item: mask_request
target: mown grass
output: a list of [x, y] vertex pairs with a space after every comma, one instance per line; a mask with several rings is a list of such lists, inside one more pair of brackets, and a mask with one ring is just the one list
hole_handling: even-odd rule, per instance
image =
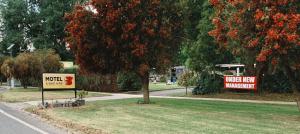
[[222, 93], [211, 94], [201, 95], [192, 95], [191, 91], [190, 93], [189, 91], [187, 96], [185, 93], [180, 93], [172, 94], [172, 96], [177, 97], [184, 97], [203, 98], [212, 98], [229, 99], [236, 99], [249, 100], [253, 100], [272, 101], [282, 101], [291, 102], [295, 102], [296, 100], [299, 96], [295, 94], [291, 93], [263, 93], [263, 94], [247, 92], [248, 93], [241, 93], [229, 91]]
[[[15, 89], [11, 89], [8, 91], [0, 94], [0, 99], [1, 101], [10, 102], [23, 102], [30, 101], [41, 100], [42, 96], [42, 95], [41, 91], [37, 88], [30, 88], [26, 89], [22, 88], [13, 88]], [[46, 100], [59, 99], [63, 99], [74, 98], [75, 96], [74, 91], [47, 91], [43, 93]], [[87, 96], [85, 97], [96, 97], [107, 96], [105, 95], [100, 93], [94, 92], [89, 92]]]
[[249, 134], [267, 134], [280, 134], [284, 133], [295, 134], [299, 134], [300, 130], [300, 113], [296, 106], [259, 104], [247, 103], [219, 102], [210, 101], [188, 100], [164, 99], [152, 99], [153, 104], [147, 105], [136, 104], [137, 99], [126, 99], [122, 100], [114, 100], [100, 101], [89, 103], [85, 106], [80, 108], [62, 108], [50, 110], [46, 112], [53, 117], [61, 120], [65, 120], [76, 123], [96, 129], [102, 129], [104, 132], [120, 134], [146, 134], [161, 133], [165, 134], [184, 133], [188, 134], [211, 133]]
[[155, 91], [166, 90], [173, 89], [184, 88], [176, 84], [167, 85], [166, 83], [150, 83], [149, 86], [149, 90], [151, 91]]

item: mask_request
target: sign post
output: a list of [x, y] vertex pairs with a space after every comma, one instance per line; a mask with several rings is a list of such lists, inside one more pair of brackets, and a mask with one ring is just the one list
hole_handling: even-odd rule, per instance
[[75, 85], [75, 74], [71, 74], [53, 73], [43, 73], [43, 77], [42, 94], [42, 103], [44, 106], [44, 91], [51, 91], [68, 90], [74, 90], [75, 94], [75, 98], [77, 98], [77, 91]]
[[44, 107], [44, 90], [42, 86], [42, 104]]
[[252, 76], [224, 76], [224, 88], [227, 89], [239, 89], [248, 90], [252, 90], [256, 91], [257, 89], [257, 81], [256, 77]]

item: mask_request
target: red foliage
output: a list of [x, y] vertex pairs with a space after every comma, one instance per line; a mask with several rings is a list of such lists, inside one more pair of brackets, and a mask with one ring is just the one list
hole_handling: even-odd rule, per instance
[[[131, 70], [145, 73], [150, 68], [159, 68], [164, 60], [170, 61], [172, 58], [173, 51], [177, 50], [180, 41], [180, 37], [182, 34], [182, 17], [179, 9], [178, 9], [171, 3], [165, 4], [159, 0], [151, 0], [147, 1], [137, 0], [92, 0], [84, 5], [77, 5], [72, 13], [66, 15], [67, 22], [66, 30], [68, 34], [67, 41], [72, 51], [74, 52], [77, 62], [83, 70], [83, 72], [102, 73], [115, 73], [124, 70]], [[164, 13], [168, 11], [168, 15]]]
[[238, 30], [236, 29], [232, 29], [228, 31], [227, 36], [233, 39], [236, 39], [238, 36]]
[[257, 8], [255, 15], [255, 19], [257, 20], [261, 20], [263, 18], [264, 14], [264, 12], [262, 10], [258, 9]]
[[219, 0], [209, 0], [209, 1], [212, 5], [216, 6], [221, 3], [220, 2]]
[[259, 38], [254, 39], [249, 42], [249, 43], [248, 47], [252, 48], [257, 46], [259, 43]]
[[[256, 60], [260, 62], [268, 62], [275, 63], [273, 59], [279, 59], [275, 57], [288, 55], [289, 51], [299, 46], [300, 39], [299, 38], [299, 29], [300, 19], [299, 8], [296, 0], [276, 0], [272, 1], [268, 0], [210, 0], [210, 3], [214, 6], [216, 14], [212, 22], [216, 28], [208, 33], [220, 44], [225, 46], [230, 45], [232, 47], [226, 47], [236, 54], [236, 50], [245, 49], [249, 51], [256, 51]], [[231, 40], [240, 44], [241, 45], [231, 45]]]

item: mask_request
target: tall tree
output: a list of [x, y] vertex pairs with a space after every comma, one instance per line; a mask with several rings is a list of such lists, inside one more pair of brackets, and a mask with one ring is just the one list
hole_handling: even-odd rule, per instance
[[75, 3], [79, 3], [86, 0], [0, 0], [1, 10], [1, 14], [3, 17], [3, 24], [1, 27], [3, 36], [2, 47], [3, 50], [7, 50], [5, 49], [12, 44], [15, 44], [14, 51], [14, 55], [20, 52], [20, 48], [26, 51], [27, 45], [32, 45], [38, 49], [54, 49], [58, 53], [59, 53], [63, 60], [72, 60], [73, 56], [71, 52], [66, 50], [65, 35], [65, 30], [66, 20], [64, 20], [64, 14], [71, 11]]
[[161, 1], [159, 0], [93, 0], [83, 5], [77, 5], [73, 12], [65, 17], [69, 20], [69, 22], [66, 28], [69, 34], [67, 40], [76, 57], [76, 61], [80, 66], [83, 72], [90, 73], [113, 74], [125, 70], [135, 71], [139, 76], [141, 78], [144, 95], [144, 103], [149, 103], [149, 73], [150, 69], [162, 70], [170, 65], [175, 54], [177, 54], [182, 34], [182, 13], [176, 1], [172, 0]]
[[65, 30], [64, 30], [66, 23], [65, 19], [64, 21], [64, 16], [67, 12], [71, 12], [72, 9], [76, 2], [80, 2], [84, 0], [42, 0], [41, 1], [37, 1], [34, 5], [38, 11], [37, 13], [33, 12], [32, 11], [32, 16], [30, 20], [32, 26], [29, 31], [30, 36], [32, 41], [37, 49], [53, 49], [58, 53], [59, 53], [63, 60], [69, 60], [73, 59], [73, 57], [71, 53], [66, 49], [66, 43], [64, 39], [66, 35], [65, 34]]
[[7, 48], [14, 43], [14, 47], [12, 49], [12, 54], [15, 55], [22, 49], [26, 49], [28, 44], [27, 40], [26, 39], [26, 31], [28, 27], [26, 20], [28, 16], [27, 11], [27, 6], [25, 1], [23, 0], [9, 0], [5, 1], [1, 1], [1, 7], [2, 23], [2, 27], [1, 25], [3, 39], [1, 43], [1, 46], [2, 50], [7, 52]]
[[189, 0], [187, 5], [188, 9], [187, 14], [188, 18], [188, 24], [186, 28], [188, 40], [186, 41], [183, 49], [182, 50], [186, 57], [185, 64], [191, 69], [200, 73], [207, 67], [213, 67], [217, 64], [228, 63], [232, 62], [233, 58], [230, 52], [224, 49], [218, 47], [217, 43], [214, 42], [212, 37], [208, 35], [208, 32], [212, 30], [213, 26], [211, 22], [212, 15], [214, 12], [213, 6], [210, 5], [208, 1], [203, 1]]
[[[210, 35], [214, 37], [216, 41], [236, 55], [242, 55], [249, 61], [247, 69], [249, 74], [256, 74], [260, 82], [263, 75], [270, 67], [273, 69], [282, 68], [289, 79], [293, 87], [295, 93], [297, 92], [297, 88], [299, 89], [297, 74], [299, 71], [299, 56], [300, 40], [299, 36], [300, 30], [299, 26], [300, 22], [300, 10], [299, 8], [300, 4], [299, 0], [276, 0], [272, 1], [264, 0], [210, 0], [210, 3], [216, 8], [215, 17], [212, 21], [216, 28], [210, 32]], [[256, 67], [254, 70], [253, 66], [256, 62]]]

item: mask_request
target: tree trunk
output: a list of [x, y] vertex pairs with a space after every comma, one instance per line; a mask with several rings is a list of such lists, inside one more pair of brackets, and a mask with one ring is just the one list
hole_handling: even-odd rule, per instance
[[186, 94], [187, 96], [187, 91], [188, 87], [186, 87]]
[[286, 75], [287, 76], [290, 83], [292, 87], [293, 93], [297, 95], [299, 95], [298, 87], [298, 83], [291, 68], [290, 68], [288, 64], [287, 64], [285, 65], [284, 66], [284, 71]]
[[[284, 72], [288, 79], [292, 87], [291, 87], [293, 91], [293, 93], [297, 96], [299, 96], [299, 93], [298, 89], [299, 87], [297, 79], [293, 71], [290, 67], [289, 60], [287, 57], [283, 56], [281, 58], [281, 63], [283, 64], [283, 68]], [[296, 98], [299, 99], [299, 98], [300, 97]]]
[[257, 85], [257, 89], [260, 95], [261, 93], [262, 95], [263, 89], [262, 90], [263, 81], [263, 76], [265, 69], [266, 66], [265, 63], [257, 63], [256, 70]]
[[243, 60], [243, 63], [245, 63], [245, 75], [252, 76], [256, 75], [256, 68], [258, 68], [254, 65], [255, 63], [258, 64], [260, 63], [256, 63], [256, 57], [254, 57], [252, 56], [256, 54], [256, 51], [254, 50], [247, 50], [249, 51], [245, 51], [245, 55], [246, 55]]
[[21, 85], [22, 85], [24, 89], [27, 89], [27, 84], [26, 80], [19, 80], [21, 81]]
[[145, 76], [141, 76], [142, 83], [143, 95], [144, 100], [144, 104], [149, 104], [150, 103], [149, 92], [149, 72], [147, 72], [143, 75]]

